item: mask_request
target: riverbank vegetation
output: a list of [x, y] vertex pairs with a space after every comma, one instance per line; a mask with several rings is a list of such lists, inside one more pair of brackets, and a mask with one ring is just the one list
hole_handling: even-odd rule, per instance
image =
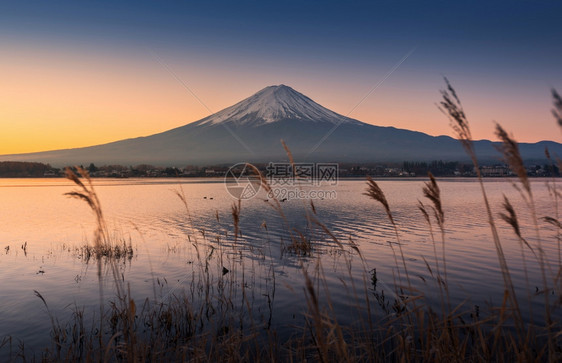
[[[558, 202], [561, 195], [555, 179], [548, 181], [555, 215], [539, 216], [527, 170], [522, 161], [516, 142], [500, 125], [496, 125], [496, 134], [502, 143], [501, 152], [515, 179], [514, 185], [533, 219], [534, 227], [529, 230], [523, 229], [510, 200], [505, 196], [501, 215], [493, 214], [474, 150], [468, 119], [456, 91], [447, 82], [440, 105], [473, 163], [480, 185], [490, 236], [497, 258], [502, 283], [497, 287], [504, 299], [497, 304], [486, 309], [463, 303], [455, 305], [451, 301], [450, 265], [447, 259], [447, 212], [443, 207], [438, 179], [431, 174], [420, 192], [419, 215], [426, 223], [434, 253], [432, 260], [425, 262], [430, 279], [424, 283], [437, 287], [439, 294], [436, 305], [413, 282], [417, 277], [409, 268], [403, 248], [399, 226], [394, 218], [392, 203], [374, 179], [367, 178], [365, 194], [373, 203], [373, 208], [385, 214], [392, 233], [388, 247], [393, 251], [395, 279], [390, 287], [378, 279], [376, 268], [367, 265], [354, 241], [338, 239], [317, 217], [313, 201], [305, 206], [307, 223], [328, 236], [341, 255], [349, 275], [342, 283], [353, 307], [343, 317], [334, 309], [320, 258], [302, 270], [302, 280], [293, 289], [302, 289], [306, 307], [300, 318], [281, 332], [271, 324], [275, 311], [276, 270], [271, 265], [244, 257], [237, 242], [242, 233], [238, 222], [245, 211], [240, 201], [232, 205], [232, 230], [229, 238], [211, 240], [202, 231], [189, 234], [186, 242], [193, 246], [195, 253], [190, 275], [181, 288], [163, 296], [155, 292], [168, 281], [153, 280], [155, 295], [142, 301], [135, 300], [115, 258], [106, 252], [119, 249], [122, 243], [114, 241], [107, 231], [101, 205], [86, 169], [67, 170], [67, 176], [78, 188], [68, 196], [87, 202], [96, 217], [97, 226], [89, 253], [95, 257], [100, 288], [99, 312], [93, 322], [86, 319], [84, 311], [77, 306], [70, 319], [61, 321], [49, 311], [49, 295], [36, 291], [37, 297], [44, 303], [51, 326], [51, 344], [37, 357], [27, 357], [25, 350], [14, 348], [13, 359], [56, 361], [220, 361], [224, 362], [257, 361], [383, 362], [390, 361], [464, 362], [477, 361], [542, 361], [557, 362], [562, 359], [562, 278], [561, 225], [558, 213]], [[498, 227], [500, 223], [508, 224], [519, 241], [522, 263], [536, 263], [540, 268], [541, 286], [530, 286], [527, 277], [521, 281], [514, 280]], [[309, 258], [314, 246], [300, 231], [291, 228], [279, 201], [273, 199], [270, 204], [287, 228], [287, 251], [296, 262]], [[191, 223], [189, 206], [181, 190], [176, 193], [184, 206], [186, 222]], [[101, 286], [112, 283], [114, 296], [106, 300]], [[548, 238], [541, 228], [545, 223], [555, 229], [555, 239]], [[352, 270], [350, 253], [360, 257], [353, 262], [361, 264], [361, 275]], [[267, 192], [271, 187], [258, 169], [250, 166], [260, 178], [262, 187]], [[255, 275], [266, 276], [267, 284], [255, 290]], [[562, 115], [562, 102], [555, 92], [555, 115]], [[546, 256], [545, 244], [556, 246], [557, 256]], [[546, 151], [552, 166], [561, 162]], [[3, 350], [13, 343], [6, 338], [0, 345]], [[533, 296], [541, 297], [540, 305], [533, 306]], [[517, 292], [520, 286], [525, 286], [523, 294]]]

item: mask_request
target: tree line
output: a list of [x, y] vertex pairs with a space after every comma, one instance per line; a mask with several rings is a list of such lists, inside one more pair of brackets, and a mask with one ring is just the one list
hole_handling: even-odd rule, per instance
[[[457, 162], [442, 161], [420, 162], [405, 161], [401, 164], [378, 165], [372, 164], [339, 164], [339, 173], [341, 177], [362, 175], [381, 176], [405, 175], [414, 176], [426, 176], [429, 171], [436, 176], [475, 176], [473, 165]], [[87, 170], [93, 177], [182, 177], [191, 176], [195, 177], [223, 175], [228, 169], [229, 165], [203, 166], [187, 166], [181, 169], [173, 167], [160, 167], [144, 164], [135, 166], [109, 165], [97, 166], [92, 163], [82, 168]], [[45, 177], [59, 177], [64, 175], [64, 169], [55, 168], [48, 164], [37, 162], [26, 162], [6, 161], [0, 163], [0, 177], [8, 178]], [[556, 164], [549, 165], [534, 165], [525, 167], [529, 176], [561, 176]], [[500, 165], [495, 167], [483, 166], [488, 169], [487, 173], [496, 173], [509, 170], [508, 165]], [[265, 171], [265, 165], [257, 164], [258, 169]], [[494, 176], [494, 174], [486, 175], [486, 170], [482, 170], [485, 176]]]
[[37, 162], [20, 162], [6, 161], [4, 162], [0, 162], [0, 177], [42, 177], [51, 172], [55, 173], [59, 170], [52, 168], [51, 165]]

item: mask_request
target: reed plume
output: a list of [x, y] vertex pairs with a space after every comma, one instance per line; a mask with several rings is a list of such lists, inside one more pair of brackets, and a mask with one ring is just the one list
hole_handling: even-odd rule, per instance
[[502, 212], [499, 214], [501, 219], [503, 220], [512, 227], [514, 232], [521, 242], [530, 249], [534, 254], [534, 251], [530, 244], [526, 240], [522, 235], [517, 215], [514, 208], [507, 197], [504, 194], [504, 201], [502, 205], [507, 213]]
[[[444, 212], [442, 206], [441, 195], [440, 190], [435, 178], [431, 172], [428, 172], [429, 182], [426, 182], [422, 190], [425, 197], [433, 204], [432, 209], [441, 233], [443, 270], [444, 280], [441, 280], [435, 247], [435, 243], [433, 243], [436, 260], [436, 265], [438, 274], [439, 286], [444, 285], [447, 301], [447, 305], [449, 310], [451, 309], [448, 285], [445, 245], [445, 237], [444, 220], [445, 222]], [[426, 220], [429, 224], [429, 217], [422, 203], [418, 201], [419, 203], [419, 208], [422, 212]], [[433, 231], [431, 235], [433, 240]]]
[[496, 122], [496, 129], [495, 133], [502, 143], [499, 149], [502, 153], [506, 162], [517, 176], [528, 196], [531, 197], [532, 192], [526, 170], [521, 156], [519, 150], [518, 143]]
[[[392, 225], [394, 230], [396, 239], [399, 249], [403, 267], [406, 278], [410, 292], [414, 292], [413, 291], [411, 283], [401, 242], [398, 231], [398, 227], [395, 222], [385, 195], [377, 183], [369, 176], [367, 176], [367, 191], [363, 194], [380, 203], [383, 207], [386, 213], [388, 218]], [[392, 249], [397, 268], [399, 279], [401, 279], [400, 272], [398, 265], [396, 254], [394, 253], [394, 249], [391, 244]]]
[[[101, 254], [104, 248], [108, 247], [109, 242], [109, 238], [100, 202], [95, 191], [90, 177], [88, 171], [80, 167], [75, 167], [79, 175], [76, 175], [71, 168], [67, 167], [65, 170], [65, 177], [75, 183], [80, 189], [63, 194], [69, 197], [81, 200], [86, 202], [96, 217], [97, 225], [94, 242], [97, 254]], [[81, 181], [79, 177], [85, 178], [86, 184]]]
[[438, 108], [442, 113], [446, 115], [450, 122], [450, 125], [455, 132], [459, 140], [474, 163], [477, 164], [476, 154], [474, 150], [473, 141], [468, 120], [459, 97], [447, 78], [445, 76], [446, 89], [440, 91], [442, 96], [442, 100], [438, 106]]
[[440, 191], [435, 178], [431, 172], [427, 173], [430, 181], [425, 183], [423, 190], [424, 196], [430, 200], [433, 204], [433, 208], [434, 214], [440, 228], [443, 229], [444, 223], [444, 213], [442, 207]]
[[368, 189], [367, 187], [367, 192], [363, 193], [365, 195], [380, 203], [383, 207], [391, 223], [395, 226], [395, 224], [389, 205], [385, 196], [383, 192], [375, 181], [369, 176], [367, 178]]

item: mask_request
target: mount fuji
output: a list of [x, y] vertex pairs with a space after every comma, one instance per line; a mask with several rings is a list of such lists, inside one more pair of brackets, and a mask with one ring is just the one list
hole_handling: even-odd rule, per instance
[[[295, 161], [324, 162], [388, 162], [440, 160], [449, 161], [468, 161], [459, 141], [447, 136], [431, 136], [423, 133], [390, 127], [379, 127], [340, 115], [320, 105], [304, 95], [285, 85], [267, 87], [236, 104], [200, 120], [171, 130], [149, 136], [129, 139], [88, 147], [23, 154], [1, 155], [0, 161], [36, 161], [58, 166], [94, 163], [98, 165], [111, 164], [133, 165], [150, 164], [161, 166], [172, 166], [226, 164], [241, 162], [271, 162], [287, 160], [287, 156], [279, 140], [284, 140], [292, 152]], [[536, 143], [520, 143], [520, 152], [526, 161], [545, 161], [544, 150], [546, 146], [555, 155], [562, 155], [562, 144], [549, 141], [543, 141]], [[499, 160], [500, 156], [495, 147], [500, 144], [485, 140], [475, 141], [475, 148], [480, 161], [491, 162]]]

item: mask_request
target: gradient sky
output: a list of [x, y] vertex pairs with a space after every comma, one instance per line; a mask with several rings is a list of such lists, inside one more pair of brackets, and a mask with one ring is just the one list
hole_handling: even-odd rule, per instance
[[[551, 114], [550, 88], [562, 89], [562, 3], [558, 1], [438, 1], [333, 2], [327, 1], [194, 1], [188, 2], [122, 1], [118, 3], [99, 1], [80, 2], [74, 1], [14, 2], [0, 2], [0, 154], [28, 152], [85, 146], [156, 133], [198, 120], [235, 103], [269, 85], [286, 84], [336, 112], [376, 125], [405, 128], [435, 135], [452, 135], [448, 122], [434, 105], [440, 100], [439, 89], [444, 87], [443, 76], [447, 76], [463, 101], [475, 138], [493, 139], [493, 120], [501, 123], [518, 141], [561, 140], [561, 135]], [[386, 76], [386, 80], [357, 107], [361, 99]], [[388, 77], [389, 72], [410, 51], [410, 56]], [[182, 82], [205, 104], [200, 103], [184, 86]]]

